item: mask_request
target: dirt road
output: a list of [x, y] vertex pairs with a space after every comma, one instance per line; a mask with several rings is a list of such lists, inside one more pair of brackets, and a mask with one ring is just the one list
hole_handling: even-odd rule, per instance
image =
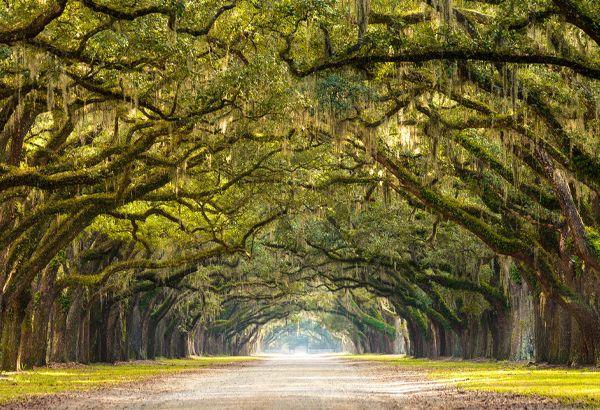
[[74, 409], [86, 408], [203, 409], [362, 409], [419, 408], [423, 409], [442, 408], [520, 408], [557, 407], [553, 402], [538, 399], [480, 393], [461, 392], [450, 386], [430, 381], [418, 373], [412, 372], [407, 373], [388, 365], [363, 362], [354, 362], [330, 356], [281, 356], [267, 358], [250, 364], [227, 366], [157, 379], [153, 381], [97, 391], [57, 397], [28, 403], [27, 407]]

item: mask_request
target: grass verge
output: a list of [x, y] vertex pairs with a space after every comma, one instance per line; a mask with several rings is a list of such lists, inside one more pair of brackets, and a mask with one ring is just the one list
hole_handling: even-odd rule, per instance
[[430, 379], [441, 381], [449, 381], [461, 389], [514, 394], [543, 396], [557, 399], [567, 404], [579, 403], [600, 408], [600, 369], [575, 369], [560, 367], [543, 368], [514, 362], [471, 361], [453, 360], [438, 360], [416, 359], [408, 357], [393, 355], [346, 355], [345, 358], [351, 359], [386, 362], [392, 365], [400, 366], [408, 371], [425, 372]]
[[0, 404], [31, 396], [77, 391], [83, 391], [118, 384], [145, 380], [158, 375], [166, 375], [195, 370], [210, 366], [256, 360], [258, 358], [250, 357], [217, 356], [219, 357], [197, 357], [186, 359], [159, 359], [155, 361], [151, 361], [111, 364], [76, 365], [57, 368], [39, 368], [28, 371], [0, 373]]

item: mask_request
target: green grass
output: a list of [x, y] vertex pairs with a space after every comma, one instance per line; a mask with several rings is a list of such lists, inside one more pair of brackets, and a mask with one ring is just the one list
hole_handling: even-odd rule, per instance
[[0, 403], [5, 403], [29, 396], [74, 391], [83, 391], [105, 386], [144, 380], [159, 375], [166, 375], [199, 369], [208, 366], [246, 361], [257, 360], [257, 358], [249, 357], [220, 356], [218, 357], [197, 357], [186, 359], [161, 359], [154, 361], [142, 362], [122, 363], [115, 365], [103, 364], [67, 366], [63, 368], [39, 368], [29, 371], [0, 373]]
[[407, 370], [412, 370], [426, 373], [429, 378], [442, 381], [446, 380], [455, 384], [461, 389], [516, 394], [543, 396], [557, 399], [565, 403], [580, 403], [600, 407], [600, 371], [596, 369], [575, 369], [559, 367], [547, 368], [526, 365], [521, 363], [507, 362], [444, 360], [438, 360], [416, 359], [407, 357], [391, 355], [346, 355], [345, 358], [361, 360], [380, 361], [403, 367]]

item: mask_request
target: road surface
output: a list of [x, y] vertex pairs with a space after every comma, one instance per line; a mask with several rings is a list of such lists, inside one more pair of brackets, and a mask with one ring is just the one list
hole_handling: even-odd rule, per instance
[[108, 408], [131, 409], [365, 409], [371, 410], [397, 408], [445, 409], [450, 408], [524, 408], [555, 407], [555, 403], [538, 399], [483, 393], [466, 393], [441, 383], [429, 381], [421, 374], [414, 372], [406, 372], [389, 365], [341, 359], [334, 356], [314, 355], [298, 356], [270, 356], [261, 361], [220, 367], [156, 379], [152, 381], [96, 391], [55, 397], [27, 403], [27, 407], [73, 409], [104, 409]]

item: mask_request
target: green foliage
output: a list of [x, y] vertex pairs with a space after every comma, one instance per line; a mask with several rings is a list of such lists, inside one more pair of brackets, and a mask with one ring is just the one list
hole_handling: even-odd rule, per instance
[[588, 243], [589, 243], [596, 257], [600, 260], [600, 232], [597, 230], [591, 227], [586, 227], [586, 231]]
[[69, 309], [72, 303], [72, 294], [71, 292], [67, 290], [63, 290], [57, 297], [57, 301], [63, 312], [67, 312]]
[[521, 285], [522, 281], [521, 273], [520, 272], [516, 265], [512, 264], [511, 265], [509, 269], [509, 277], [512, 282], [518, 285]]
[[[543, 0], [458, 3], [449, 2], [383, 1], [361, 3], [362, 8], [334, 0], [214, 1], [163, 0], [74, 2], [48, 16], [61, 3], [17, 0], [0, 9], [0, 207], [3, 293], [20, 298], [55, 270], [59, 307], [67, 310], [78, 287], [86, 290], [86, 303], [105, 298], [131, 306], [139, 295], [139, 307], [159, 314], [165, 300], [170, 329], [189, 330], [197, 324], [232, 339], [302, 311], [319, 312], [338, 334], [358, 340], [371, 330], [393, 337], [392, 321], [400, 315], [428, 337], [433, 323], [460, 334], [468, 323], [493, 310], [505, 310], [507, 298], [492, 261], [500, 255], [512, 257], [509, 280], [556, 298], [570, 312], [583, 312], [597, 324], [597, 280], [582, 276], [586, 262], [571, 254], [578, 278], [592, 281], [583, 292], [563, 279], [570, 276], [556, 261], [564, 259], [560, 235], [566, 213], [558, 198], [570, 200], [586, 225], [595, 224], [594, 202], [600, 189], [598, 106], [600, 100], [597, 7], [593, 0], [567, 1], [571, 6], [551, 6]], [[585, 240], [600, 259], [600, 234], [595, 226], [587, 226]], [[559, 195], [553, 169], [563, 172], [573, 192]]]
[[338, 116], [348, 114], [350, 109], [360, 102], [363, 103], [368, 99], [370, 90], [365, 86], [359, 83], [350, 80], [337, 74], [332, 74], [326, 77], [321, 78], [317, 81], [316, 88], [316, 98], [320, 106], [320, 110], [329, 111]]

